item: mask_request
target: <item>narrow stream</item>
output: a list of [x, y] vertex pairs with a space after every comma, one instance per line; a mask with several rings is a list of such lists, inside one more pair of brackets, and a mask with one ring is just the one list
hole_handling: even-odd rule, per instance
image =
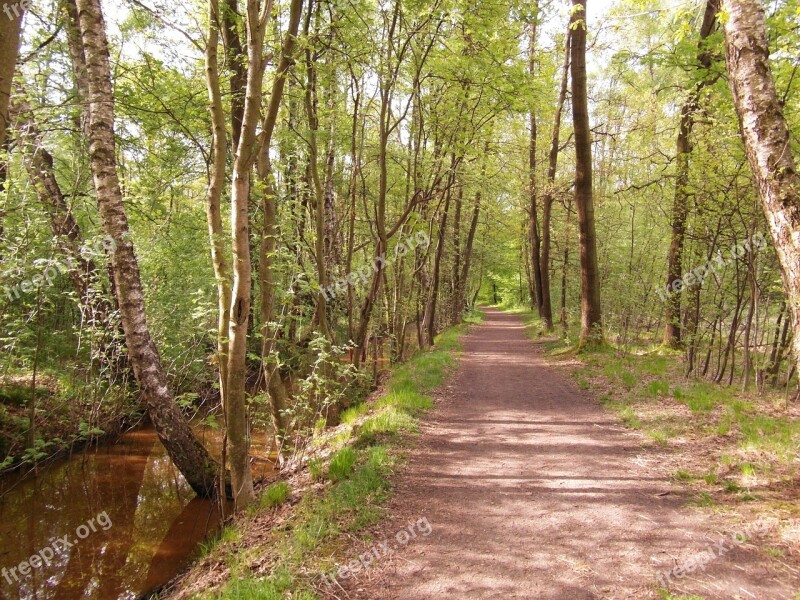
[[[114, 443], [89, 449], [42, 469], [36, 478], [10, 477], [0, 481], [0, 598], [50, 600], [98, 599], [102, 600], [133, 599], [166, 583], [180, 571], [197, 551], [200, 543], [218, 527], [218, 515], [211, 501], [198, 499], [170, 461], [153, 428], [143, 428], [126, 434]], [[211, 451], [218, 455], [219, 439], [214, 430], [197, 429]], [[264, 452], [254, 466], [254, 477], [266, 476], [273, 470]], [[260, 442], [254, 445], [254, 455], [259, 456]], [[32, 567], [18, 566], [26, 560]]]

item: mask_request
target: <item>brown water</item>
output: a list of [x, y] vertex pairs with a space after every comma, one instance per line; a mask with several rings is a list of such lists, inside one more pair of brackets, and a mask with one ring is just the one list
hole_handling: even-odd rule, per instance
[[[0, 480], [0, 598], [47, 600], [101, 599], [135, 599], [169, 581], [195, 555], [199, 544], [218, 527], [218, 514], [211, 502], [197, 498], [167, 456], [153, 429], [143, 428], [126, 434], [115, 443], [87, 450], [40, 471], [36, 478]], [[220, 444], [214, 430], [199, 430], [212, 451]], [[35, 559], [29, 573], [20, 573], [19, 564], [38, 553], [50, 563]], [[269, 475], [271, 464], [261, 459], [254, 467], [254, 476]]]

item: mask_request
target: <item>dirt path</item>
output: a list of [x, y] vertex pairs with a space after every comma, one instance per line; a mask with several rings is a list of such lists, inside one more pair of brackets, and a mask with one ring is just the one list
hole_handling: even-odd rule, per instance
[[[424, 427], [407, 465], [396, 481], [389, 522], [375, 532], [375, 544], [357, 549], [360, 553], [374, 548], [382, 558], [342, 583], [349, 597], [382, 599], [465, 598], [542, 598], [565, 599], [616, 598], [658, 598], [656, 577], [705, 551], [706, 566], [681, 577], [672, 574], [672, 592], [692, 592], [708, 599], [793, 599], [798, 586], [797, 574], [775, 570], [767, 556], [746, 543], [733, 544], [730, 533], [699, 510], [685, 507], [685, 499], [666, 478], [650, 470], [647, 450], [592, 398], [555, 370], [527, 337], [518, 318], [488, 308], [486, 321], [466, 337], [459, 368]], [[398, 544], [395, 534], [408, 523], [424, 518], [432, 525], [429, 536], [420, 532], [405, 545]], [[387, 556], [377, 543], [384, 539], [394, 551]]]

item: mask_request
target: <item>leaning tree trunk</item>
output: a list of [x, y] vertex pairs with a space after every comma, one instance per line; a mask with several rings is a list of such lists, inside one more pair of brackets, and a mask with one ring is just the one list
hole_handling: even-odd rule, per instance
[[101, 217], [105, 231], [116, 246], [111, 255], [116, 293], [131, 364], [152, 421], [169, 455], [197, 494], [208, 497], [214, 494], [218, 466], [192, 431], [172, 397], [158, 351], [151, 337], [145, 315], [145, 305], [138, 264], [130, 234], [116, 167], [116, 152], [114, 134], [114, 113], [108, 45], [100, 0], [78, 0], [79, 29], [86, 59], [89, 104], [90, 140], [89, 158]]
[[724, 27], [727, 65], [730, 86], [741, 125], [742, 134], [749, 163], [757, 184], [760, 198], [780, 264], [783, 283], [791, 316], [794, 338], [793, 343], [796, 363], [800, 367], [800, 180], [791, 151], [789, 132], [770, 68], [764, 9], [758, 0], [724, 0], [723, 8], [728, 17]]
[[94, 261], [81, 253], [81, 247], [85, 242], [79, 225], [65, 199], [53, 169], [54, 161], [52, 156], [43, 145], [42, 135], [33, 119], [30, 109], [26, 102], [14, 101], [11, 111], [15, 116], [15, 122], [18, 133], [17, 144], [22, 152], [23, 160], [33, 188], [49, 217], [51, 229], [63, 254], [67, 260], [68, 273], [76, 293], [83, 322], [93, 327], [106, 326], [111, 307], [99, 292], [100, 280]]
[[592, 158], [587, 96], [586, 71], [586, 38], [587, 34], [586, 13], [586, 0], [573, 0], [571, 52], [571, 77], [573, 121], [576, 155], [575, 200], [578, 218], [581, 275], [581, 329], [579, 346], [602, 343], [603, 339], [598, 266], [594, 217], [592, 182]]

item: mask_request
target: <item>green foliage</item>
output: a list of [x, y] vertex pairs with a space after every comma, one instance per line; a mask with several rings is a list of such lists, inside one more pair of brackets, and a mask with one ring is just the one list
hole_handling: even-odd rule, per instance
[[[221, 591], [221, 598], [303, 597], [311, 591], [312, 583], [302, 574], [325, 571], [338, 548], [337, 541], [344, 533], [356, 533], [379, 521], [385, 512], [381, 506], [388, 498], [391, 489], [389, 477], [398, 463], [397, 434], [416, 430], [416, 418], [433, 403], [425, 394], [444, 379], [447, 371], [454, 363], [454, 356], [460, 349], [459, 337], [465, 333], [467, 324], [445, 330], [437, 339], [434, 348], [417, 354], [405, 364], [395, 367], [386, 386], [388, 392], [371, 406], [364, 403], [354, 406], [343, 413], [340, 428], [355, 428], [354, 435], [332, 437], [328, 441], [333, 447], [353, 437], [352, 444], [339, 448], [329, 459], [327, 469], [330, 482], [319, 495], [305, 493], [298, 505], [290, 526], [273, 532], [269, 547], [278, 552], [270, 576], [258, 580], [241, 567], [247, 563], [247, 553], [262, 554], [258, 548], [242, 550], [234, 556], [225, 553], [225, 543], [218, 544], [213, 551], [226, 558], [231, 569], [238, 575]], [[319, 458], [313, 458], [307, 465], [314, 480], [323, 480], [326, 464]], [[231, 542], [240, 540], [240, 535], [226, 534]]]

